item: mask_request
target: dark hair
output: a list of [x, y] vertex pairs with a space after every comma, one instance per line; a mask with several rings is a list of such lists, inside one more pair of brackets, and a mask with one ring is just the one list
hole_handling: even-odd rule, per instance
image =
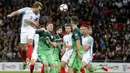
[[71, 23], [74, 24], [78, 24], [79, 20], [77, 16], [72, 16], [71, 19]]
[[57, 31], [58, 30], [61, 28], [62, 30], [62, 27], [61, 26], [57, 26], [55, 30]]
[[40, 7], [38, 6], [43, 7], [42, 3], [41, 3], [37, 1], [33, 4], [33, 8], [37, 8]]
[[66, 25], [64, 26], [66, 27], [70, 27], [72, 26], [68, 24]]

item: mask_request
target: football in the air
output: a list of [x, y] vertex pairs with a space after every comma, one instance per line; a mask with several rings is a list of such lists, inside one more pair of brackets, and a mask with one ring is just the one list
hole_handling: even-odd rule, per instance
[[65, 12], [69, 9], [68, 8], [67, 4], [61, 4], [60, 7], [60, 11]]

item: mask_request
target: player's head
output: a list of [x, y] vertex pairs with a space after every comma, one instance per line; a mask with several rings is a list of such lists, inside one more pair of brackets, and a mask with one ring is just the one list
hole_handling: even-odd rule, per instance
[[88, 34], [91, 35], [92, 35], [93, 31], [92, 30], [92, 26], [88, 26]]
[[65, 25], [65, 31], [68, 35], [71, 31], [71, 25]]
[[81, 26], [80, 29], [80, 31], [82, 34], [84, 36], [88, 34], [87, 32], [88, 30], [86, 26]]
[[37, 12], [40, 12], [43, 6], [42, 3], [41, 3], [37, 1], [33, 4], [33, 8], [36, 10], [33, 11]]
[[50, 32], [54, 31], [53, 30], [53, 24], [49, 23], [48, 23], [46, 27], [46, 29]]
[[83, 26], [81, 26], [80, 29], [81, 34], [83, 34]]
[[61, 28], [60, 26], [56, 28], [56, 34], [62, 34], [62, 26]]
[[71, 24], [74, 25], [78, 25], [79, 21], [78, 17], [76, 16], [72, 16], [71, 19]]

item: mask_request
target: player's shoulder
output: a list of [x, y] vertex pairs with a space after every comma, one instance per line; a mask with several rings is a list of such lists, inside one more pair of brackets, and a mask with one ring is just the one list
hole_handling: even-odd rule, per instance
[[89, 36], [89, 38], [90, 40], [94, 40], [92, 36]]
[[33, 9], [30, 7], [24, 7], [23, 9], [29, 10]]

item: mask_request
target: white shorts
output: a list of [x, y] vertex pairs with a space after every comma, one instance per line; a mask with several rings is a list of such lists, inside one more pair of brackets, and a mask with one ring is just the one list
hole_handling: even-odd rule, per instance
[[31, 59], [34, 59], [36, 61], [38, 58], [37, 50], [38, 46], [39, 36], [38, 34], [35, 34], [34, 41], [34, 48]]
[[28, 39], [34, 39], [35, 33], [35, 29], [31, 29], [33, 30], [29, 30], [25, 32], [21, 32], [20, 37], [20, 43], [27, 43], [28, 41]]
[[73, 49], [70, 49], [66, 51], [62, 57], [61, 61], [63, 61], [67, 63], [67, 62], [69, 59], [73, 51]]
[[88, 64], [91, 64], [92, 63], [92, 59], [89, 53], [88, 52], [84, 52], [82, 60], [82, 62], [84, 62]]

